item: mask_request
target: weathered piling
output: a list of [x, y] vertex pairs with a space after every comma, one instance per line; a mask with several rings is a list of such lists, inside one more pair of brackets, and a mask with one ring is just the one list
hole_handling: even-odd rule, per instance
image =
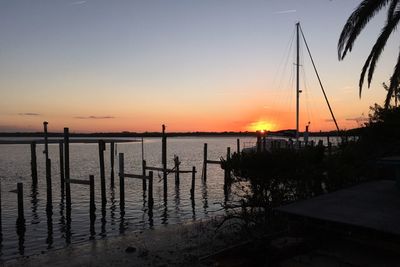
[[36, 186], [38, 181], [37, 178], [37, 165], [36, 148], [36, 142], [31, 142], [30, 146], [31, 150], [31, 168], [32, 184]]
[[94, 176], [92, 175], [89, 176], [90, 194], [90, 220], [91, 224], [93, 224], [95, 220], [96, 215], [95, 214], [95, 209], [96, 211], [95, 204], [95, 191]]
[[46, 178], [46, 184], [47, 192], [46, 190], [47, 202], [47, 209], [51, 209], [52, 207], [52, 190], [51, 173], [51, 160], [49, 159], [46, 160], [46, 165], [48, 168], [48, 174]]
[[208, 154], [207, 147], [207, 143], [204, 144], [203, 155], [203, 179], [205, 183], [207, 179], [207, 165], [208, 157], [207, 152]]
[[229, 165], [230, 167], [230, 161], [229, 163], [230, 159], [230, 147], [228, 147], [227, 150], [226, 163], [224, 175], [224, 187], [225, 191], [227, 188], [227, 186], [230, 181], [230, 173], [231, 171]]
[[68, 210], [70, 215], [71, 205], [71, 199], [70, 182], [69, 184], [70, 177], [69, 158], [69, 128], [64, 128], [64, 170], [65, 176], [64, 174], [65, 182], [66, 204], [67, 211], [67, 215], [68, 215]]
[[[146, 175], [146, 160], [142, 160], [142, 173], [143, 177], [147, 176]], [[145, 194], [146, 188], [146, 179], [144, 178], [142, 180], [142, 184], [143, 194]]]
[[165, 125], [162, 125], [162, 158], [163, 176], [164, 194], [164, 198], [166, 198], [167, 194], [167, 139], [165, 131]]
[[102, 206], [103, 207], [105, 207], [106, 203], [106, 193], [105, 176], [104, 157], [105, 143], [103, 140], [99, 140], [98, 143], [99, 158], [100, 172], [101, 188]]
[[258, 153], [260, 153], [262, 148], [262, 143], [261, 134], [258, 130], [257, 132], [257, 136], [256, 151]]
[[263, 152], [267, 151], [267, 142], [265, 134], [262, 138], [262, 150]]
[[124, 183], [124, 155], [123, 153], [119, 153], [119, 174], [120, 192], [120, 209], [123, 210], [124, 210], [125, 204], [125, 200]]
[[48, 150], [48, 127], [47, 129], [48, 122], [46, 121], [43, 122], [44, 132], [44, 145], [45, 147], [43, 152], [45, 155], [45, 163], [46, 177], [47, 180], [50, 175], [50, 166], [48, 166], [48, 161], [49, 157]]
[[63, 194], [65, 181], [64, 170], [64, 144], [63, 140], [60, 140], [59, 143], [59, 160], [60, 174], [61, 190]]
[[323, 147], [323, 140], [318, 140], [318, 145], [319, 147]]
[[110, 184], [111, 188], [114, 188], [114, 161], [115, 163], [114, 156], [115, 145], [114, 141], [111, 141], [110, 144], [110, 155], [111, 171]]
[[23, 195], [23, 183], [17, 183], [17, 195], [18, 211], [18, 215], [16, 223], [17, 223], [17, 226], [20, 226], [24, 224], [25, 223], [24, 212]]
[[240, 150], [240, 139], [237, 139], [237, 154], [239, 155], [241, 151]]
[[190, 192], [192, 201], [194, 199], [195, 187], [195, 180], [196, 168], [194, 165], [192, 168], [192, 176], [191, 187]]
[[153, 171], [149, 171], [149, 180], [148, 197], [149, 208], [152, 208], [153, 206], [154, 201], [153, 196]]
[[174, 159], [175, 168], [174, 168], [176, 172], [175, 173], [175, 185], [178, 186], [179, 186], [180, 182], [179, 166], [180, 165], [179, 158], [178, 156], [175, 156]]

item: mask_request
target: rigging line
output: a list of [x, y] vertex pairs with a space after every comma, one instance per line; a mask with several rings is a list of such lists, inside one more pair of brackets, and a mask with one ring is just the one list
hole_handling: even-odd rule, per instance
[[[305, 98], [305, 103], [307, 115], [307, 119], [306, 124], [308, 124], [307, 121], [310, 122], [314, 117], [313, 115], [312, 97], [310, 88], [308, 86], [305, 63], [304, 56], [304, 51], [302, 48], [300, 51], [301, 60], [300, 64], [301, 68], [300, 67], [302, 78], [303, 84], [303, 88], [305, 88], [301, 91], [304, 92]], [[302, 108], [304, 106], [303, 104]], [[310, 99], [311, 96], [311, 101]]]
[[[281, 70], [282, 63], [282, 61], [281, 60], [278, 70], [278, 74], [280, 70], [282, 71], [280, 77], [278, 85], [279, 89], [281, 87], [283, 79], [283, 75], [286, 71], [286, 67], [287, 68], [290, 55], [290, 53], [292, 50], [294, 39], [295, 34], [295, 30], [293, 30], [293, 32], [288, 44], [286, 47], [285, 54], [286, 56], [283, 63], [283, 68]], [[277, 80], [274, 80], [274, 85], [276, 81]]]
[[[274, 93], [271, 101], [272, 107], [278, 106], [282, 106], [282, 101], [284, 98], [278, 94], [282, 92], [282, 87], [286, 86], [286, 83], [285, 85], [283, 84], [284, 78], [284, 74], [288, 72], [288, 64], [290, 57], [291, 59], [292, 50], [295, 34], [295, 29], [293, 29], [293, 31], [288, 43], [287, 42], [285, 53], [284, 53], [278, 68], [277, 69], [277, 73], [272, 84], [277, 85], [277, 90], [274, 90], [279, 93]], [[276, 120], [278, 112], [275, 107], [272, 110], [271, 117], [275, 118]]]
[[310, 112], [310, 108], [312, 101], [310, 101], [309, 92], [309, 90], [307, 82], [305, 69], [304, 64], [301, 69], [302, 78], [303, 82], [303, 88], [305, 88], [301, 91], [304, 92], [305, 98], [307, 117], [307, 121], [310, 122], [312, 117]]
[[328, 99], [324, 89], [319, 75], [317, 70], [313, 59], [310, 51], [306, 40], [303, 32], [301, 27], [300, 25], [300, 30], [309, 55], [315, 72], [317, 76], [320, 86], [322, 90], [323, 94], [328, 106], [330, 112], [333, 120], [335, 124], [337, 131], [340, 132], [340, 130], [335, 117], [334, 115]]

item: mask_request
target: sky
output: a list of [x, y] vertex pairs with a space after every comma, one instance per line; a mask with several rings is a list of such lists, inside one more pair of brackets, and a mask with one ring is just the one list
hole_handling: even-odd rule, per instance
[[[241, 131], [295, 129], [294, 39], [295, 23], [300, 22], [340, 128], [347, 129], [358, 127], [362, 122], [359, 118], [368, 117], [369, 107], [375, 103], [383, 103], [385, 92], [381, 83], [389, 81], [398, 53], [399, 38], [396, 34], [390, 39], [377, 66], [371, 88], [364, 88], [361, 99], [358, 94], [358, 82], [361, 69], [384, 22], [385, 13], [381, 12], [369, 23], [344, 61], [338, 61], [337, 44], [343, 25], [361, 0], [115, 0], [0, 0], [0, 131], [41, 131], [44, 121], [49, 121], [49, 131], [61, 131], [66, 126], [73, 132], [160, 131], [163, 123], [170, 132], [189, 131]], [[335, 130], [326, 104], [303, 45], [301, 45], [301, 64], [300, 129], [310, 123], [310, 131]]]

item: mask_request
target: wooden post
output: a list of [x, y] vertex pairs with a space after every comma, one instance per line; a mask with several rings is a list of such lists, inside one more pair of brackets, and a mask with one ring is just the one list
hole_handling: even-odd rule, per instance
[[190, 192], [191, 196], [191, 199], [194, 200], [195, 186], [195, 178], [196, 168], [194, 165], [192, 168], [192, 177], [191, 188]]
[[70, 177], [69, 158], [69, 128], [64, 128], [64, 162], [65, 164], [64, 169], [65, 175], [64, 174], [65, 181], [66, 199], [67, 215], [69, 210], [70, 212], [71, 207], [71, 200], [70, 181], [69, 183]]
[[230, 178], [230, 167], [229, 169], [230, 161], [230, 147], [228, 147], [227, 149], [226, 164], [227, 162], [225, 169], [225, 177], [224, 181], [226, 185], [227, 184]]
[[103, 140], [99, 140], [98, 143], [99, 156], [100, 170], [101, 188], [102, 206], [103, 207], [105, 207], [106, 203], [106, 191], [105, 178], [104, 159], [105, 142]]
[[176, 173], [175, 171], [175, 185], [179, 186], [180, 182], [179, 171], [179, 167], [180, 161], [179, 163], [179, 158], [177, 155], [174, 159]]
[[167, 141], [165, 131], [165, 125], [162, 125], [162, 158], [163, 172], [163, 176], [164, 194], [164, 198], [166, 198], [167, 194], [167, 173], [166, 168], [167, 170]]
[[64, 170], [64, 145], [63, 140], [60, 140], [59, 143], [59, 158], [60, 174], [61, 188], [63, 194], [65, 181]]
[[92, 175], [89, 176], [90, 192], [90, 220], [91, 224], [93, 224], [96, 216], [95, 213], [95, 193], [94, 176]]
[[110, 177], [111, 183], [111, 188], [114, 188], [114, 160], [115, 162], [114, 157], [115, 152], [114, 154], [115, 146], [114, 141], [111, 141], [110, 144], [110, 155], [111, 171], [111, 179]]
[[207, 151], [207, 143], [204, 144], [203, 157], [204, 157], [203, 160], [203, 179], [205, 183], [207, 179], [207, 162], [208, 158]]
[[240, 139], [237, 139], [237, 153], [239, 156], [241, 151], [240, 150]]
[[46, 178], [46, 182], [47, 192], [46, 197], [47, 195], [47, 208], [50, 209], [51, 209], [52, 205], [52, 191], [51, 174], [51, 161], [52, 160], [48, 159], [47, 160], [46, 166], [48, 166], [48, 176]]
[[45, 155], [45, 165], [46, 175], [46, 179], [48, 179], [50, 170], [50, 167], [48, 165], [48, 161], [49, 157], [48, 152], [48, 127], [47, 129], [48, 122], [46, 121], [43, 122], [44, 132], [44, 145], [45, 147], [43, 152]]
[[261, 143], [261, 133], [258, 131], [256, 132], [257, 136], [256, 151], [258, 153], [262, 152], [261, 151], [262, 144]]
[[[142, 160], [142, 173], [143, 177], [146, 176], [146, 160]], [[146, 188], [146, 180], [144, 177], [142, 180], [142, 184], [143, 194], [145, 194]]]
[[36, 186], [38, 181], [37, 178], [37, 166], [36, 149], [36, 142], [31, 142], [30, 146], [31, 148], [31, 169], [32, 183], [35, 187]]
[[18, 209], [17, 226], [20, 226], [24, 224], [25, 223], [24, 214], [23, 196], [23, 184], [21, 183], [17, 183], [17, 195]]
[[124, 210], [125, 202], [124, 181], [124, 155], [123, 153], [119, 153], [119, 173], [120, 191], [120, 209], [123, 210]]
[[150, 171], [149, 174], [149, 182], [148, 195], [148, 199], [149, 207], [152, 208], [154, 202], [153, 197], [153, 171]]
[[266, 138], [264, 135], [262, 138], [262, 150], [264, 153], [267, 149], [266, 150], [267, 141], [266, 143]]

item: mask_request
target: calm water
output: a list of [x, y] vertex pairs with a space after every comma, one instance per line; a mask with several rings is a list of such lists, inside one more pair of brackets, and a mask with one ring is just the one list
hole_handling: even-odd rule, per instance
[[[191, 174], [180, 174], [180, 188], [175, 187], [174, 174], [168, 175], [168, 198], [164, 202], [163, 191], [162, 173], [155, 172], [154, 187], [154, 205], [152, 214], [147, 208], [147, 199], [143, 197], [141, 180], [125, 179], [125, 214], [120, 214], [119, 197], [118, 158], [115, 156], [115, 189], [110, 189], [110, 150], [108, 144], [105, 153], [107, 196], [107, 204], [104, 214], [101, 208], [98, 151], [98, 144], [70, 144], [70, 178], [88, 180], [89, 175], [95, 175], [96, 199], [96, 220], [94, 229], [90, 230], [89, 215], [89, 188], [85, 185], [71, 184], [72, 213], [70, 224], [66, 219], [64, 202], [61, 198], [59, 164], [58, 144], [49, 144], [49, 156], [52, 161], [52, 174], [53, 206], [52, 213], [46, 213], [46, 191], [44, 146], [37, 144], [38, 185], [36, 189], [31, 186], [30, 153], [30, 145], [0, 145], [0, 167], [2, 214], [2, 232], [3, 236], [0, 249], [1, 261], [25, 255], [30, 255], [51, 249], [64, 247], [71, 243], [85, 242], [91, 239], [99, 239], [118, 235], [128, 231], [146, 229], [165, 224], [177, 224], [188, 221], [207, 218], [224, 212], [221, 205], [226, 200], [223, 188], [223, 170], [217, 165], [209, 165], [207, 183], [201, 183], [201, 177], [203, 158], [203, 144], [208, 142], [208, 159], [217, 160], [226, 155], [226, 148], [231, 147], [232, 151], [236, 151], [236, 138], [215, 137], [203, 138], [184, 138], [168, 138], [168, 167], [173, 167], [173, 156], [178, 155], [181, 162], [180, 170], [191, 170], [194, 165], [198, 171], [196, 175], [195, 201], [193, 206], [190, 197]], [[116, 151], [125, 154], [125, 173], [141, 174], [141, 143], [119, 143]], [[161, 166], [161, 138], [146, 138], [144, 146], [144, 156], [148, 166]], [[17, 212], [17, 194], [11, 191], [16, 189], [17, 182], [24, 182], [24, 203], [26, 230], [23, 235], [18, 235], [16, 226]], [[242, 145], [255, 143], [255, 138], [241, 138]]]

